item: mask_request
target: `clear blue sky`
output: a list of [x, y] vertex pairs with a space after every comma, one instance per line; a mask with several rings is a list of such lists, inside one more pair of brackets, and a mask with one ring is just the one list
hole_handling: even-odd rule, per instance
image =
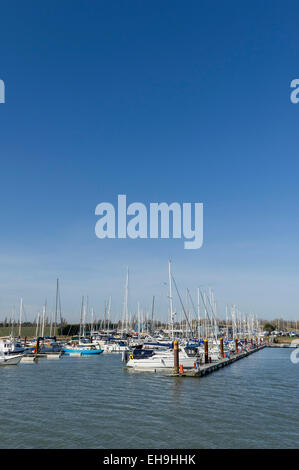
[[[1, 196], [0, 267], [0, 319], [23, 297], [28, 318], [33, 318], [47, 296], [50, 307], [54, 305], [56, 276], [60, 277], [63, 313], [69, 320], [79, 320], [80, 296], [87, 293], [97, 315], [101, 315], [105, 298], [111, 295], [114, 315], [121, 309], [126, 266], [130, 268], [130, 293], [132, 310], [138, 298], [145, 309], [150, 305], [152, 295], [156, 295], [158, 308], [163, 318], [167, 317], [167, 260], [171, 256], [177, 281], [182, 290], [188, 286], [194, 295], [197, 284], [213, 287], [222, 314], [225, 303], [236, 303], [244, 313], [251, 311], [263, 317], [282, 316], [299, 320], [298, 154], [299, 106], [290, 102], [290, 80], [299, 77], [299, 54], [298, 3], [294, 1], [165, 1], [161, 2], [119, 1], [12, 1], [1, 5], [0, 53], [0, 77], [6, 83], [6, 103], [0, 105], [0, 192]], [[204, 245], [199, 251], [185, 250], [181, 240], [98, 240], [94, 233], [96, 204], [103, 201], [114, 202], [120, 193], [127, 194], [129, 202], [204, 202]]]

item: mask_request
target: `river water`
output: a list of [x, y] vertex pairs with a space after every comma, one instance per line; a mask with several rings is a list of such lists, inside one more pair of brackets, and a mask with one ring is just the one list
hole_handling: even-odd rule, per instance
[[125, 369], [120, 355], [101, 355], [97, 357], [64, 357], [59, 360], [40, 359], [38, 364], [22, 364], [0, 368], [0, 448], [193, 448], [297, 448], [299, 440], [299, 364], [293, 364], [290, 360], [291, 349], [273, 349], [267, 348], [202, 378], [172, 378], [160, 373], [132, 372]]

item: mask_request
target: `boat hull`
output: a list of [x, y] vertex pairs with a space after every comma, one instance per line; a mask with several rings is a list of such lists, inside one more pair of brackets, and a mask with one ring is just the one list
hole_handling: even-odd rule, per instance
[[[136, 370], [147, 370], [151, 371], [156, 370], [162, 370], [173, 369], [174, 365], [174, 361], [173, 356], [169, 357], [161, 356], [157, 355], [146, 359], [129, 359], [126, 365], [128, 368], [132, 368]], [[183, 358], [179, 360], [179, 364], [183, 366], [184, 369], [194, 369], [194, 363], [196, 359], [192, 358]]]
[[100, 349], [90, 350], [82, 348], [83, 349], [63, 348], [64, 353], [67, 355], [73, 353], [79, 353], [82, 355], [98, 355], [104, 352]]
[[0, 366], [13, 365], [18, 365], [21, 360], [23, 356], [23, 354], [17, 354], [15, 355], [11, 354], [0, 358]]

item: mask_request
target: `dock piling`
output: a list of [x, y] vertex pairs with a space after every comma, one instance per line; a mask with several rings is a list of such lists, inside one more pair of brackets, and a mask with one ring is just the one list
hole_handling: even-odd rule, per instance
[[35, 355], [37, 355], [39, 351], [39, 346], [40, 338], [38, 337], [37, 339], [35, 351]]
[[174, 373], [177, 374], [179, 373], [179, 355], [178, 342], [176, 339], [174, 342]]
[[220, 354], [223, 359], [224, 356], [223, 341], [223, 338], [220, 338]]
[[204, 341], [204, 352], [205, 360], [205, 364], [208, 364], [209, 363], [208, 350], [208, 341], [206, 338]]

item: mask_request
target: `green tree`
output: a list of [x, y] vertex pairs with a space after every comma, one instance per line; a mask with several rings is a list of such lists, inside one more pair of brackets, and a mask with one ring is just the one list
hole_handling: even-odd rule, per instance
[[268, 332], [269, 334], [276, 329], [275, 328], [271, 323], [266, 323], [264, 326], [264, 330]]

